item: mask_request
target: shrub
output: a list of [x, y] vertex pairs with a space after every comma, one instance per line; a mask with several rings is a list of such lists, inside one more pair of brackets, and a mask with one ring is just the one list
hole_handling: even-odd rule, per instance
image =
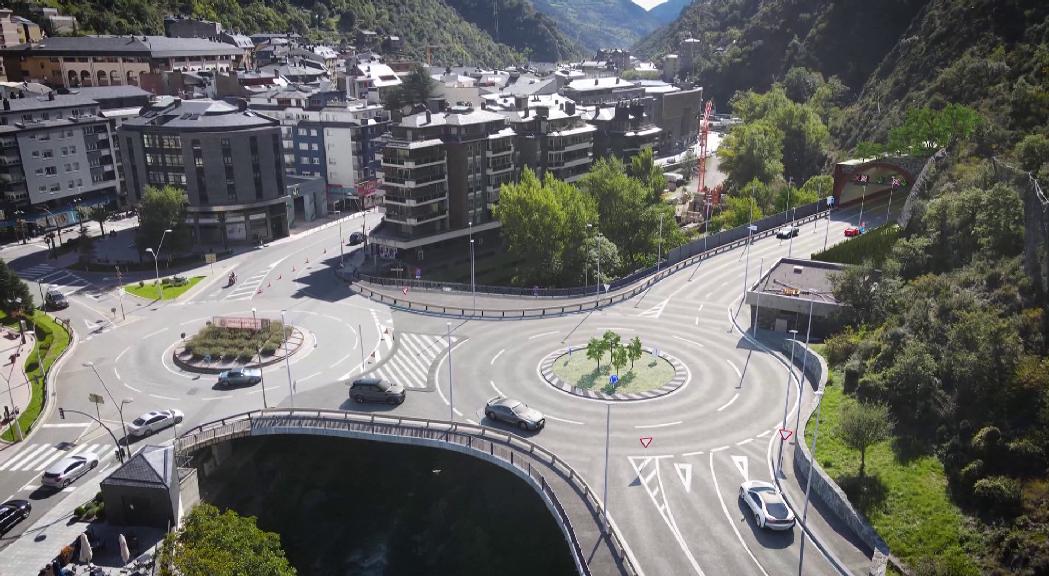
[[239, 350], [231, 347], [221, 348], [222, 352], [222, 358], [228, 360], [234, 360], [239, 354]]
[[977, 459], [971, 462], [962, 468], [960, 475], [961, 482], [968, 489], [972, 489], [977, 481], [983, 478], [985, 471], [985, 465], [983, 460]]
[[255, 350], [248, 348], [241, 348], [237, 354], [237, 358], [239, 361], [246, 362], [252, 359], [255, 354]]
[[859, 335], [849, 326], [842, 331], [826, 339], [825, 344], [825, 349], [827, 356], [827, 360], [833, 365], [839, 365], [847, 360], [852, 355], [856, 348], [859, 340]]
[[1001, 441], [1001, 433], [1000, 429], [994, 426], [987, 426], [978, 431], [972, 440], [972, 447], [976, 450], [985, 454], [996, 449]]
[[1019, 482], [1015, 479], [1003, 476], [991, 476], [977, 481], [974, 485], [973, 491], [977, 501], [985, 511], [997, 514], [1010, 514], [1018, 510], [1021, 500], [1021, 487]]
[[261, 347], [261, 353], [266, 356], [271, 356], [275, 354], [278, 348], [278, 346], [269, 342]]

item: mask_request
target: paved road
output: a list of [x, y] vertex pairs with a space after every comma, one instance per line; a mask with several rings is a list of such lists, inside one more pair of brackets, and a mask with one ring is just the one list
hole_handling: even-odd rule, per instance
[[[780, 574], [797, 571], [799, 531], [772, 535], [756, 529], [739, 504], [737, 490], [744, 478], [771, 480], [770, 461], [787, 391], [786, 367], [776, 358], [754, 348], [730, 323], [743, 289], [745, 250], [733, 250], [681, 271], [632, 300], [598, 312], [529, 321], [455, 321], [397, 312], [353, 294], [331, 271], [339, 260], [339, 230], [335, 225], [265, 247], [199, 270], [209, 277], [176, 302], [155, 303], [124, 295], [125, 319], [110, 312], [121, 305], [111, 277], [51, 269], [37, 246], [9, 247], [0, 255], [24, 277], [61, 287], [73, 304], [59, 316], [70, 318], [78, 334], [76, 347], [59, 369], [55, 405], [95, 413], [87, 393], [106, 395], [99, 414], [120, 440], [119, 412], [87, 362], [93, 362], [115, 401], [132, 400], [123, 410], [126, 421], [150, 409], [177, 407], [186, 413], [185, 427], [266, 405], [358, 409], [347, 400], [347, 380], [368, 370], [409, 386], [409, 399], [400, 407], [363, 408], [420, 417], [453, 418], [499, 427], [483, 418], [484, 401], [498, 393], [518, 397], [548, 414], [548, 427], [532, 439], [562, 456], [596, 488], [604, 487], [606, 430], [610, 450], [607, 465], [608, 506], [646, 574]], [[689, 371], [687, 384], [668, 397], [613, 406], [575, 397], [547, 386], [536, 371], [544, 355], [567, 344], [579, 344], [611, 328], [627, 338], [635, 335], [680, 359]], [[305, 349], [291, 359], [294, 398], [284, 364], [265, 369], [265, 386], [230, 391], [214, 389], [213, 378], [183, 373], [169, 359], [182, 332], [191, 333], [216, 315], [251, 316], [253, 308], [262, 317], [278, 318], [281, 311], [306, 333]], [[30, 497], [34, 502], [33, 518], [13, 529], [0, 546], [21, 534], [66, 494], [39, 490], [39, 473], [44, 466], [73, 451], [98, 450], [113, 465], [113, 437], [95, 424], [51, 412], [28, 442], [0, 451], [0, 496]], [[804, 256], [823, 247], [827, 226], [821, 221], [805, 227], [792, 244], [769, 237], [751, 246], [749, 278], [755, 279], [763, 256], [767, 265], [789, 251]], [[836, 243], [857, 209], [838, 212], [829, 226], [829, 240]], [[805, 574], [834, 574], [829, 563], [810, 547]], [[861, 565], [864, 556], [842, 540], [831, 543], [850, 564]], [[241, 279], [233, 288], [224, 286], [229, 269]], [[176, 431], [167, 429], [148, 442], [170, 440]], [[362, 223], [360, 216], [343, 230], [343, 240]], [[869, 224], [885, 209], [867, 205]], [[11, 574], [29, 573], [32, 567], [10, 566]], [[98, 482], [101, 471], [77, 482]], [[346, 259], [360, 257], [347, 245]], [[796, 385], [787, 403], [796, 403]], [[640, 437], [654, 438], [646, 449]], [[451, 362], [446, 351], [451, 330]], [[370, 215], [368, 228], [379, 221]]]

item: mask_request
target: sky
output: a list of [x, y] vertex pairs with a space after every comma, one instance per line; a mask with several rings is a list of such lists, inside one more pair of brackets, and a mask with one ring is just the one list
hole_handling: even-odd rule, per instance
[[633, 0], [635, 4], [636, 4], [648, 10], [655, 6], [662, 4], [668, 0]]

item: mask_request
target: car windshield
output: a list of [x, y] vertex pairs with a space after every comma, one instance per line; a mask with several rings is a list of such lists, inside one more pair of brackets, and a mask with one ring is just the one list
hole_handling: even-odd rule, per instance
[[140, 426], [144, 424], [146, 420], [142, 417], [138, 417], [140, 418], [136, 418], [133, 422], [133, 425]]
[[528, 407], [523, 403], [520, 402], [515, 405], [511, 406], [511, 410], [518, 415], [525, 415], [528, 411]]
[[788, 508], [782, 503], [766, 503], [766, 508], [770, 517], [780, 520], [788, 519], [789, 513]]
[[388, 391], [390, 388], [390, 383], [385, 381], [380, 381], [377, 383], [377, 387], [382, 391]]

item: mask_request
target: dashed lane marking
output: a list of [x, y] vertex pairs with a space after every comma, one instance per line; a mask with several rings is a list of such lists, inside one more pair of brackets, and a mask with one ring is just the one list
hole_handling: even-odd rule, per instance
[[701, 343], [675, 335], [674, 338], [678, 340], [686, 342], [694, 345], [700, 348], [705, 348], [705, 346]]
[[676, 421], [672, 422], [648, 425], [635, 425], [634, 428], [637, 429], [644, 429], [661, 428], [673, 426], [678, 425], [682, 423], [682, 421]]
[[499, 357], [504, 353], [505, 349], [506, 348], [502, 349], [494, 355], [490, 362], [490, 365], [494, 365], [494, 364]]
[[551, 332], [546, 332], [534, 335], [529, 337], [528, 339], [531, 340], [546, 336], [553, 335], [558, 333], [558, 331], [549, 331]]
[[715, 411], [720, 412], [727, 408], [733, 403], [737, 400], [740, 394], [739, 393], [735, 393], [731, 399]]

